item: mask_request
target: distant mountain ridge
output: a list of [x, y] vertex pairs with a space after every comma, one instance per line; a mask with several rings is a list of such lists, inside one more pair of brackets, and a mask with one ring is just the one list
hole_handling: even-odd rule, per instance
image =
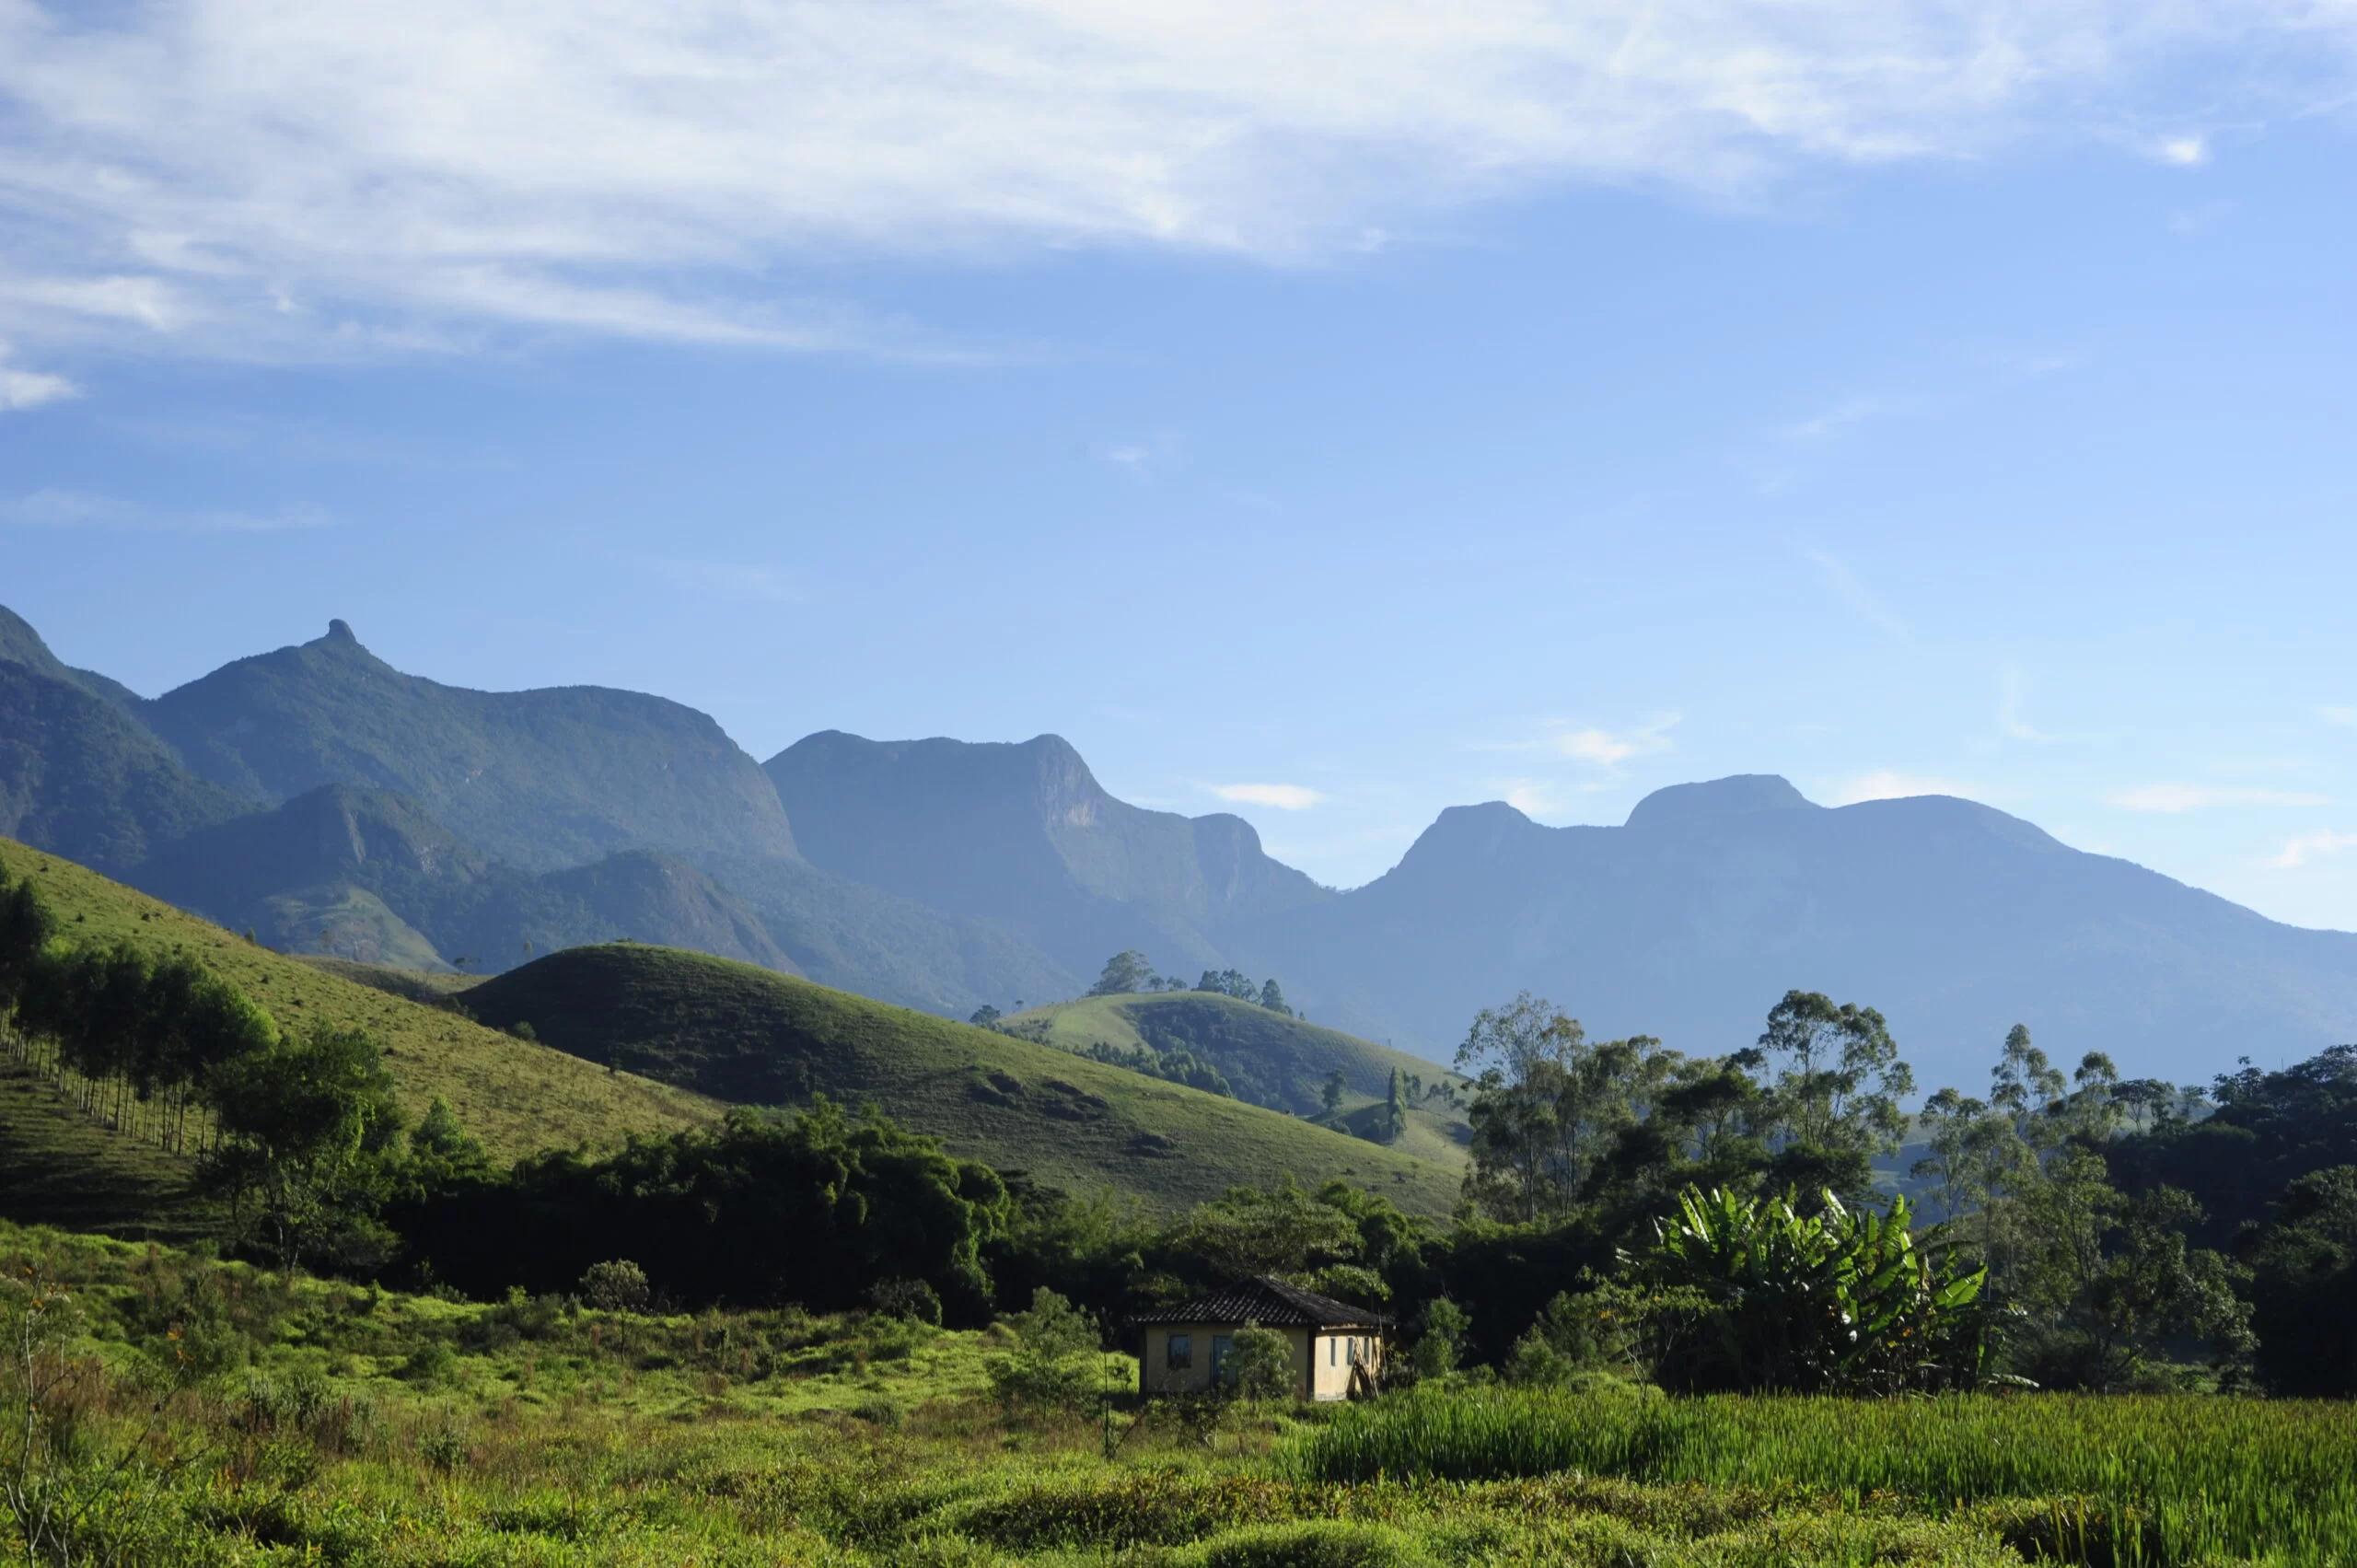
[[1194, 819], [1131, 806], [1106, 793], [1073, 746], [1051, 734], [1015, 745], [939, 739], [883, 742], [830, 730], [807, 737], [763, 763], [812, 863], [951, 912], [987, 919], [1028, 938], [1075, 973], [1089, 974], [1109, 954], [1131, 947], [1146, 950], [1175, 972], [1190, 966], [1217, 967], [1225, 956], [1221, 933], [1239, 922], [1272, 916], [1331, 899], [1330, 890], [1266, 855], [1251, 825], [1225, 812]]
[[196, 775], [134, 715], [138, 699], [111, 680], [63, 665], [29, 624], [0, 608], [0, 834], [39, 843], [87, 865], [118, 874], [142, 862], [156, 845], [251, 810], [253, 802]]
[[1751, 1044], [1769, 1008], [1788, 987], [1817, 990], [1882, 1009], [1926, 1089], [1945, 1082], [1980, 1088], [2009, 1025], [2023, 1021], [2058, 1058], [2102, 1049], [2131, 1074], [2179, 1076], [2212, 1071], [2225, 1041], [2254, 1054], [2303, 1056], [2357, 1033], [2357, 935], [2292, 928], [2127, 862], [2073, 850], [2024, 820], [1966, 800], [1935, 796], [1818, 807], [1780, 778], [1752, 775], [1662, 789], [1637, 805], [1622, 827], [1543, 827], [1503, 802], [1446, 810], [1386, 876], [1289, 921], [1263, 923], [1242, 938], [1329, 1022], [1368, 1037], [1437, 1045], [1458, 1036], [1474, 1011], [1528, 986], [1568, 1008], [1598, 1036], [1648, 1032], [1688, 1052], [1716, 1053]]
[[431, 968], [459, 960], [499, 970], [555, 947], [624, 937], [702, 949], [934, 1012], [964, 1014], [983, 1002], [1077, 990], [1072, 973], [1009, 931], [870, 887], [804, 862], [769, 777], [704, 714], [659, 698], [584, 686], [510, 694], [470, 691], [405, 675], [371, 656], [341, 620], [313, 642], [238, 661], [152, 701], [56, 660], [30, 625], [0, 610], [0, 827], [291, 948]]
[[1646, 796], [1620, 827], [1545, 828], [1502, 802], [1448, 808], [1384, 877], [1339, 893], [1270, 857], [1242, 819], [1144, 810], [1111, 796], [1068, 742], [876, 741], [826, 730], [757, 765], [706, 716], [661, 699], [587, 687], [486, 694], [405, 676], [367, 653], [341, 621], [317, 641], [238, 661], [152, 702], [56, 659], [29, 625], [0, 610], [0, 829], [283, 943], [427, 967], [464, 957], [503, 970], [549, 947], [625, 936], [705, 950], [941, 1015], [1077, 996], [1110, 953], [1136, 947], [1167, 974], [1231, 967], [1271, 976], [1315, 1019], [1434, 1061], [1448, 1059], [1475, 1011], [1531, 988], [1573, 1011], [1595, 1034], [1651, 1033], [1701, 1054], [1746, 1046], [1786, 988], [1819, 990], [1882, 1008], [1922, 1083], [1980, 1086], [2006, 1028], [2021, 1021], [2060, 1059], [2100, 1048], [2133, 1074], [2201, 1074], [2224, 1055], [2297, 1059], [2357, 1035], [2357, 935], [2293, 929], [2128, 863], [2071, 850], [2027, 822], [1964, 800], [1933, 796], [1822, 808], [1771, 774], [1675, 785]]
[[369, 653], [340, 619], [318, 640], [236, 661], [145, 704], [142, 716], [199, 773], [237, 793], [278, 804], [326, 784], [354, 784], [403, 793], [459, 838], [527, 870], [551, 871], [625, 848], [798, 859], [787, 816], [760, 770], [707, 715], [661, 698], [589, 686], [496, 693], [449, 687], [396, 670]]

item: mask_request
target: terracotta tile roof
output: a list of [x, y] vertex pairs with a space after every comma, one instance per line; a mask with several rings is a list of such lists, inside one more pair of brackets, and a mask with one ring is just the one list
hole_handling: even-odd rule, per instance
[[1265, 1276], [1225, 1286], [1192, 1299], [1139, 1314], [1130, 1320], [1137, 1324], [1209, 1324], [1254, 1322], [1264, 1328], [1391, 1326], [1392, 1318]]

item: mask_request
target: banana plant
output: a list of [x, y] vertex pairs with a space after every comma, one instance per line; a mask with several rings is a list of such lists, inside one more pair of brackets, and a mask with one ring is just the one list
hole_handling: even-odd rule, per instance
[[1690, 1387], [1879, 1394], [1974, 1386], [1985, 1363], [1991, 1323], [1979, 1306], [1986, 1270], [1959, 1271], [1950, 1245], [1936, 1228], [1918, 1237], [1908, 1200], [1895, 1197], [1887, 1213], [1847, 1206], [1827, 1191], [1813, 1212], [1803, 1213], [1795, 1194], [1748, 1200], [1723, 1190], [1687, 1189], [1637, 1267], [1654, 1284], [1694, 1290], [1711, 1303], [1709, 1329], [1677, 1374]]

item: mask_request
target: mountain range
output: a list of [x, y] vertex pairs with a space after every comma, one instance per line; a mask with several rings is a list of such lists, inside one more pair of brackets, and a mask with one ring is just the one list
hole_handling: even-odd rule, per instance
[[1794, 986], [1881, 1007], [1923, 1084], [1980, 1084], [2009, 1025], [2023, 1021], [2059, 1059], [2103, 1049], [2131, 1074], [2194, 1075], [2241, 1054], [2267, 1063], [2357, 1037], [2357, 935], [2292, 928], [2127, 862], [2073, 850], [2021, 819], [1946, 796], [1819, 807], [1779, 777], [1743, 776], [1656, 791], [1619, 827], [1544, 827], [1500, 802], [1446, 809], [1390, 872], [1361, 889], [1336, 891], [1271, 858], [1241, 818], [1146, 810], [1110, 796], [1067, 742], [877, 741], [828, 730], [757, 763], [704, 714], [656, 697], [586, 686], [493, 694], [423, 680], [377, 660], [342, 621], [315, 641], [240, 660], [152, 700], [56, 658], [30, 625], [0, 609], [0, 830], [284, 948], [418, 968], [512, 969], [544, 952], [621, 937], [692, 948], [942, 1015], [1077, 996], [1109, 954], [1136, 947], [1170, 973], [1232, 968], [1271, 976], [1318, 1021], [1446, 1061], [1475, 1012], [1527, 988], [1554, 998], [1600, 1034], [1648, 1033], [1696, 1053], [1748, 1045], [1774, 1000]]

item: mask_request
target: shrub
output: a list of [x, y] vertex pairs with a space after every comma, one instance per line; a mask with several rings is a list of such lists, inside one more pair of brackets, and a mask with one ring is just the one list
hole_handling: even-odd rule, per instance
[[1096, 1390], [1097, 1370], [1093, 1364], [1099, 1343], [1097, 1330], [1086, 1316], [1056, 1292], [1041, 1286], [1035, 1291], [1031, 1307], [1006, 1319], [1016, 1346], [1012, 1353], [991, 1358], [987, 1369], [995, 1393], [1010, 1408], [1019, 1403], [1067, 1407], [1080, 1402]]
[[651, 1302], [651, 1289], [645, 1273], [636, 1262], [627, 1260], [615, 1260], [593, 1264], [582, 1276], [578, 1292], [586, 1302], [601, 1311], [643, 1313]]
[[937, 1292], [926, 1281], [893, 1278], [878, 1282], [869, 1292], [869, 1299], [877, 1310], [889, 1317], [912, 1320], [937, 1327], [943, 1320], [943, 1306]]

